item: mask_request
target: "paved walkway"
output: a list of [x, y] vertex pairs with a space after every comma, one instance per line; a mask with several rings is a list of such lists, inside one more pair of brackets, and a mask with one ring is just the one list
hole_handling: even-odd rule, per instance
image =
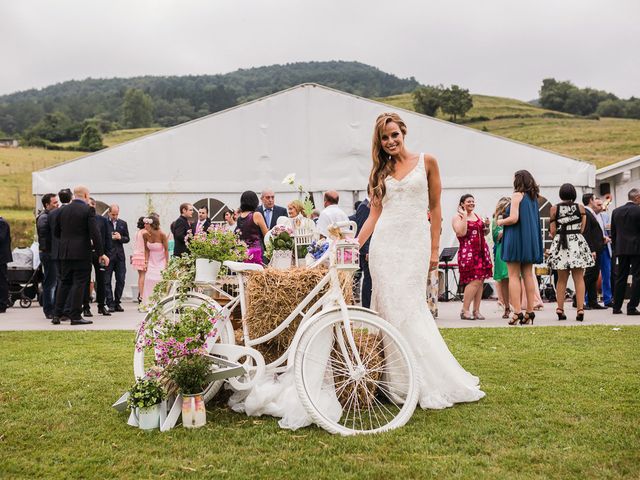
[[[42, 311], [35, 302], [29, 309], [11, 308], [5, 313], [0, 315], [0, 331], [29, 330], [134, 330], [139, 322], [143, 319], [144, 314], [137, 311], [137, 304], [126, 301], [123, 305], [125, 312], [115, 313], [108, 317], [96, 315], [97, 307], [92, 304], [92, 311], [95, 315], [91, 319], [95, 323], [87, 326], [71, 326], [68, 321], [58, 325], [53, 325], [42, 316]], [[558, 321], [555, 312], [555, 304], [545, 304], [544, 310], [537, 312], [534, 326], [563, 326], [600, 325], [620, 326], [629, 325], [640, 325], [640, 316], [612, 315], [611, 309], [586, 311], [584, 323], [575, 321], [575, 309], [571, 308], [569, 303], [566, 313], [569, 320], [563, 321]], [[496, 301], [483, 301], [482, 312], [487, 319], [483, 321], [467, 321], [459, 319], [461, 302], [439, 303], [439, 311], [438, 326], [442, 328], [501, 327], [508, 327], [507, 321], [501, 318], [502, 313], [498, 307]]]

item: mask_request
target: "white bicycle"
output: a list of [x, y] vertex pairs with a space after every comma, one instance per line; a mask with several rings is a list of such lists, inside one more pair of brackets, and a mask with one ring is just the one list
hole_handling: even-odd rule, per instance
[[[327, 431], [344, 435], [377, 433], [400, 427], [408, 421], [416, 407], [418, 394], [415, 364], [410, 348], [398, 330], [371, 310], [346, 304], [340, 284], [338, 271], [358, 269], [358, 246], [343, 240], [333, 240], [324, 256], [309, 267], [313, 269], [329, 257], [329, 270], [315, 287], [277, 327], [266, 335], [251, 339], [246, 318], [246, 291], [243, 278], [248, 272], [262, 270], [260, 265], [232, 262], [223, 264], [238, 276], [238, 296], [232, 296], [213, 286], [216, 290], [229, 298], [229, 303], [223, 308], [213, 299], [200, 293], [191, 292], [179, 299], [174, 295], [163, 299], [155, 309], [162, 315], [176, 315], [184, 307], [196, 308], [205, 303], [223, 312], [223, 320], [205, 346], [218, 365], [220, 371], [205, 391], [205, 401], [211, 399], [220, 389], [225, 381], [235, 390], [249, 390], [266, 375], [293, 371], [298, 398], [313, 421]], [[291, 344], [279, 358], [268, 364], [254, 347], [273, 339], [291, 325], [298, 316], [302, 317]], [[230, 316], [239, 305], [242, 317], [243, 345], [236, 345]], [[171, 428], [177, 419], [182, 401], [177, 397], [168, 415], [163, 429]], [[144, 375], [144, 351], [135, 350], [134, 371], [137, 379]], [[355, 222], [343, 222], [335, 226], [355, 234]], [[326, 292], [314, 300], [326, 287]]]

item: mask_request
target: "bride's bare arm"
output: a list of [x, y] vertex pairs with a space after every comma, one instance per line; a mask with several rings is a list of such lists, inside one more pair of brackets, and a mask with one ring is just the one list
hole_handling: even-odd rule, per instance
[[368, 217], [363, 226], [358, 234], [358, 238], [360, 247], [369, 239], [373, 232], [378, 219], [382, 211], [382, 206], [377, 202], [371, 202], [370, 207], [370, 212]]
[[440, 239], [442, 226], [441, 199], [441, 195], [442, 187], [438, 164], [436, 159], [429, 155], [425, 155], [425, 166], [427, 174], [427, 178], [429, 197], [429, 208], [431, 215], [431, 247], [430, 270], [437, 268], [438, 264]]

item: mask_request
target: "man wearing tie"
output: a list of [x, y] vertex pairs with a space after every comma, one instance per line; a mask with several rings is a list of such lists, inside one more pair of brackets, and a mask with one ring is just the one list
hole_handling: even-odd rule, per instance
[[[370, 240], [369, 238], [360, 249], [360, 269], [362, 273], [361, 303], [363, 307], [370, 308], [371, 303], [372, 283], [371, 277], [368, 264], [368, 255]], [[348, 218], [357, 223], [357, 232], [359, 233], [370, 213], [370, 202], [368, 197], [364, 201], [360, 202], [355, 214]]]
[[[105, 288], [105, 298], [110, 311], [119, 312], [124, 311], [120, 303], [125, 284], [126, 270], [126, 265], [124, 249], [123, 245], [130, 241], [127, 223], [123, 220], [119, 218], [119, 207], [116, 203], [109, 207], [109, 231], [112, 241], [112, 247], [109, 265], [106, 271], [105, 279], [106, 283]], [[116, 276], [115, 290], [112, 290], [112, 278], [114, 271]]]
[[207, 206], [203, 206], [198, 209], [198, 220], [194, 223], [192, 227], [195, 234], [203, 232], [207, 232], [208, 228], [210, 227], [211, 223], [210, 219], [208, 218], [209, 212]]
[[286, 208], [275, 205], [275, 195], [272, 189], [264, 189], [261, 194], [261, 204], [258, 208], [257, 211], [261, 213], [265, 219], [265, 222], [269, 230], [276, 226], [278, 218], [283, 216], [287, 218], [288, 214]]

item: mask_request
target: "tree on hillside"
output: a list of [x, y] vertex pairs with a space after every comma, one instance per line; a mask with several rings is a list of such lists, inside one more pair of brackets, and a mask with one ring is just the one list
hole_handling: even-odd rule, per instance
[[417, 88], [412, 94], [414, 107], [417, 112], [430, 116], [435, 116], [436, 112], [441, 106], [441, 95], [444, 88], [441, 86], [426, 86]]
[[567, 81], [559, 82], [552, 78], [543, 79], [543, 83], [539, 93], [540, 95], [540, 105], [544, 108], [559, 111], [565, 111], [564, 107], [567, 100], [568, 96], [571, 91], [577, 90], [577, 87], [570, 82]]
[[604, 117], [625, 117], [625, 102], [622, 100], [606, 100], [599, 103], [596, 112], [599, 116]]
[[57, 111], [55, 112], [46, 114], [36, 125], [25, 133], [25, 137], [30, 138], [41, 138], [53, 142], [57, 142], [77, 139], [77, 131], [75, 137], [72, 131], [73, 124], [72, 123], [68, 116], [61, 112]]
[[123, 123], [128, 128], [135, 128], [150, 127], [153, 119], [153, 102], [151, 96], [145, 94], [142, 90], [134, 88], [129, 88], [124, 95], [123, 108]]
[[455, 122], [458, 116], [463, 117], [473, 106], [473, 101], [468, 89], [462, 89], [456, 85], [452, 85], [452, 86], [443, 90], [440, 95], [441, 103], [441, 108], [444, 113], [450, 115], [450, 120]]
[[104, 148], [102, 137], [99, 130], [96, 125], [90, 123], [86, 125], [80, 138], [79, 145], [82, 150], [87, 151], [96, 151]]

